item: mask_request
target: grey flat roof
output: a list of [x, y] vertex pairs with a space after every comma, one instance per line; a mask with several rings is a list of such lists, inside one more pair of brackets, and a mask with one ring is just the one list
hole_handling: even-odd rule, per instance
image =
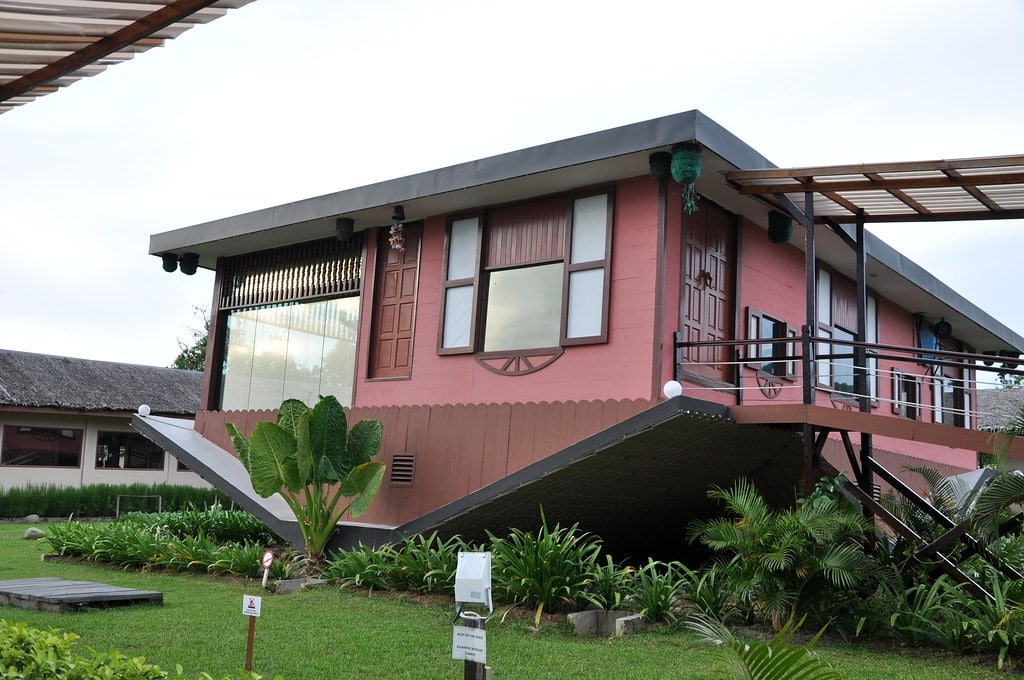
[[[434, 170], [323, 195], [152, 235], [149, 250], [150, 254], [197, 252], [200, 266], [215, 269], [217, 258], [252, 252], [334, 236], [337, 217], [352, 217], [357, 231], [390, 224], [393, 205], [402, 204], [408, 221], [560, 192], [647, 174], [650, 153], [693, 139], [704, 146], [704, 168], [697, 187], [702, 195], [760, 224], [766, 224], [769, 205], [758, 196], [743, 195], [726, 181], [726, 174], [738, 170], [769, 170], [777, 167], [736, 136], [696, 109], [676, 114], [591, 133]], [[878, 238], [868, 233], [870, 288], [912, 313], [920, 313], [933, 322], [943, 317], [955, 324], [955, 336], [980, 351], [1011, 351], [1024, 353], [1024, 339]], [[816, 233], [818, 258], [855, 279], [854, 254], [839, 238], [822, 226]], [[803, 247], [797, 237], [793, 245]]]

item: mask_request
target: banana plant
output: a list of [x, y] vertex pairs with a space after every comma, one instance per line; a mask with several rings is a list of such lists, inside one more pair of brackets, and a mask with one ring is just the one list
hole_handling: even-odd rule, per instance
[[356, 518], [366, 511], [381, 486], [385, 464], [371, 460], [378, 454], [382, 440], [382, 426], [379, 420], [361, 420], [349, 430], [345, 410], [334, 396], [322, 396], [312, 409], [300, 400], [291, 399], [284, 401], [279, 408], [276, 422], [258, 422], [248, 438], [232, 422], [226, 425], [236, 452], [249, 474], [255, 492], [265, 499], [278, 492], [294, 513], [304, 540], [310, 567], [316, 570], [324, 559], [327, 544], [337, 528], [338, 521], [348, 512]]

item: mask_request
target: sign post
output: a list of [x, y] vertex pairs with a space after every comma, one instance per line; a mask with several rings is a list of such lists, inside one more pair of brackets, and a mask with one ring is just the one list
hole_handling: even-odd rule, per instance
[[486, 636], [485, 625], [486, 617], [471, 611], [463, 611], [466, 604], [482, 604], [487, 606], [489, 612], [493, 612], [491, 592], [491, 552], [459, 552], [455, 580], [455, 596], [457, 612], [454, 622], [462, 618], [462, 625], [453, 626], [453, 637], [452, 658], [465, 660], [464, 680], [489, 680], [491, 668], [486, 665]]
[[248, 595], [243, 595], [243, 606], [242, 613], [249, 617], [246, 653], [244, 669], [251, 672], [253, 655], [255, 624], [256, 619], [260, 617], [261, 609], [261, 597]]

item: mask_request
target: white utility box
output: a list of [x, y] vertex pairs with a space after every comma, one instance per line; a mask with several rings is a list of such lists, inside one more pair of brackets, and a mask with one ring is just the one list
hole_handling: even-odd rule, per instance
[[469, 604], [486, 604], [489, 612], [493, 611], [491, 588], [491, 552], [459, 552], [455, 579], [455, 601], [459, 607]]

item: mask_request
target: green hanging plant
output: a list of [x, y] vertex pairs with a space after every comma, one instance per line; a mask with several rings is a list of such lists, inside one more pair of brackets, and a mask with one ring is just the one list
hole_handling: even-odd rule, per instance
[[696, 142], [685, 142], [672, 146], [671, 172], [673, 177], [682, 187], [682, 192], [684, 209], [689, 215], [698, 210], [697, 199], [697, 193], [695, 184], [701, 173], [702, 167], [701, 145]]
[[768, 229], [768, 235], [771, 242], [775, 244], [784, 244], [790, 241], [793, 230], [793, 222], [792, 218], [778, 211], [773, 210], [769, 212]]
[[672, 153], [664, 151], [660, 151], [650, 154], [649, 159], [649, 170], [651, 178], [659, 183], [668, 179], [671, 175]]

